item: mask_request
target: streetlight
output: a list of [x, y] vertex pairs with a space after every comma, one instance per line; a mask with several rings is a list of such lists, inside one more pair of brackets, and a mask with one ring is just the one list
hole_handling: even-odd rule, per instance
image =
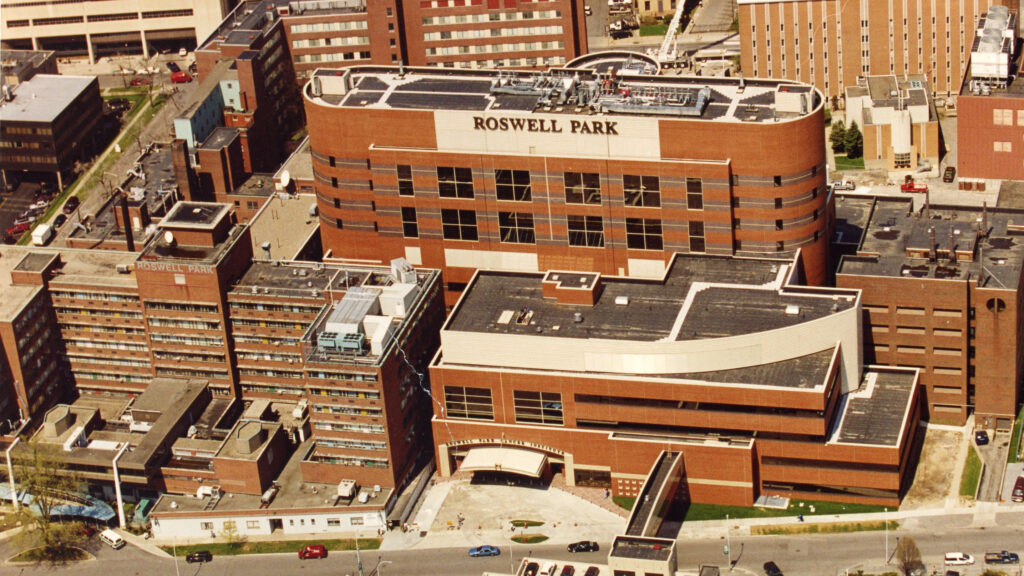
[[886, 506], [884, 509], [885, 539], [885, 564], [887, 565], [889, 564], [888, 541], [888, 523], [887, 514], [888, 510]]
[[727, 523], [727, 541], [726, 550], [728, 557], [729, 572], [733, 571], [733, 566], [731, 558], [731, 550], [732, 552], [731, 543], [731, 531], [729, 523], [729, 516], [727, 513], [726, 517]]
[[10, 454], [12, 450], [20, 440], [20, 436], [16, 436], [6, 451], [6, 459], [9, 477], [11, 496], [11, 501], [16, 511], [19, 507], [19, 505], [12, 463]]

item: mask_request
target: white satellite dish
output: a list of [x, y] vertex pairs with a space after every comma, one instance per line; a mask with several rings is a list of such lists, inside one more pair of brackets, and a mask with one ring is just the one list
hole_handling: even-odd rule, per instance
[[173, 233], [169, 230], [168, 230], [164, 232], [164, 239], [165, 243], [169, 245], [173, 245], [175, 243], [175, 239]]
[[290, 174], [288, 170], [284, 170], [281, 176], [281, 185], [286, 188], [289, 185], [290, 181]]

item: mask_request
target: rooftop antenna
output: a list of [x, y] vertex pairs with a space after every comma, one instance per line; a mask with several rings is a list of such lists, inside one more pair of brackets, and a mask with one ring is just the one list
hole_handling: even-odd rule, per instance
[[936, 235], [934, 227], [929, 227], [929, 261], [933, 262], [937, 260], [936, 247]]

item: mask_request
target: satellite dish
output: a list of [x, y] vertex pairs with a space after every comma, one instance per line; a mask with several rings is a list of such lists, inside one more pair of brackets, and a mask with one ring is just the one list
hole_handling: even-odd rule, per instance
[[290, 181], [290, 173], [288, 170], [284, 170], [281, 176], [281, 183], [282, 187], [286, 187], [289, 185]]
[[169, 245], [173, 245], [175, 243], [175, 239], [173, 233], [169, 230], [168, 230], [164, 232], [164, 239], [165, 243]]

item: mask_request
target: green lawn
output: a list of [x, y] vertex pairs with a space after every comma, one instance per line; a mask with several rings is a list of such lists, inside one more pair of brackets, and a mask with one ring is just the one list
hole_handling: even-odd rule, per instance
[[1008, 454], [1008, 463], [1015, 463], [1019, 461], [1017, 456], [1020, 448], [1019, 444], [1021, 435], [1022, 422], [1024, 422], [1024, 406], [1023, 404], [1017, 416], [1016, 421], [1011, 434], [1011, 442]]
[[79, 548], [75, 547], [62, 548], [48, 552], [44, 552], [44, 548], [38, 547], [21, 552], [7, 561], [16, 563], [61, 562], [75, 562], [88, 559], [90, 555], [85, 551]]
[[865, 166], [863, 157], [859, 158], [851, 159], [843, 155], [837, 155], [835, 157], [835, 167], [836, 171], [849, 170], [864, 169]]
[[664, 36], [668, 30], [668, 26], [662, 22], [658, 24], [651, 24], [647, 25], [641, 24], [639, 30], [639, 36]]
[[[765, 526], [751, 526], [751, 533], [755, 535], [781, 535], [804, 534], [829, 534], [868, 531], [881, 531], [886, 529], [886, 521], [874, 521], [872, 522], [852, 522], [797, 524], [792, 524]], [[899, 523], [893, 520], [888, 522], [888, 529], [894, 531], [898, 529]]]
[[637, 498], [634, 497], [614, 496], [612, 498], [614, 503], [620, 507], [631, 511]]
[[[884, 512], [885, 507], [872, 505], [791, 499], [789, 508], [785, 510], [763, 508], [732, 506], [721, 506], [705, 504], [690, 504], [684, 521], [718, 520], [728, 518], [761, 518], [795, 516], [801, 514], [805, 516], [818, 516], [825, 515]], [[810, 506], [814, 506], [815, 512], [810, 512]], [[800, 502], [805, 506], [799, 507]]]
[[982, 463], [974, 447], [969, 445], [969, 450], [964, 468], [960, 486], [960, 495], [964, 497], [974, 498], [977, 492], [982, 469]]
[[[346, 551], [355, 550], [355, 539], [346, 539], [344, 540], [314, 540], [292, 541], [269, 541], [226, 543], [215, 543], [172, 547], [167, 545], [161, 547], [164, 551], [182, 556], [195, 551], [204, 550], [210, 551], [214, 556], [224, 555], [283, 553], [297, 553], [301, 547], [311, 544], [322, 544], [330, 551]], [[379, 548], [381, 540], [377, 538], [359, 538], [359, 550], [375, 550]]]

